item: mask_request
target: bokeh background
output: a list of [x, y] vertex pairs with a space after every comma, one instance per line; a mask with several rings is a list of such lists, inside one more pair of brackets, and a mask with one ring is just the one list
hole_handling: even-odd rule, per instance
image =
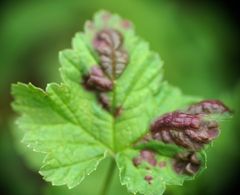
[[[208, 169], [193, 181], [186, 182], [183, 187], [169, 186], [165, 195], [210, 195], [229, 194], [235, 190], [234, 194], [240, 193], [238, 185], [240, 177], [240, 87], [239, 54], [239, 26], [238, 19], [240, 10], [238, 8], [237, 3], [225, 1], [181, 1], [174, 0], [170, 1], [152, 0], [123, 0], [119, 1], [113, 0], [66, 0], [50, 1], [44, 0], [40, 1], [34, 0], [9, 0], [0, 2], [0, 195], [97, 195], [101, 187], [109, 164], [108, 158], [101, 164], [98, 170], [91, 175], [80, 185], [72, 190], [69, 190], [65, 187], [55, 187], [43, 181], [37, 171], [41, 164], [42, 156], [31, 152], [20, 143], [22, 132], [13, 125], [15, 115], [9, 106], [12, 99], [10, 92], [10, 84], [18, 81], [31, 82], [40, 87], [45, 87], [48, 82], [60, 80], [58, 73], [58, 51], [70, 47], [71, 39], [76, 32], [82, 30], [84, 21], [91, 18], [98, 9], [107, 9], [133, 21], [136, 27], [137, 33], [149, 41], [152, 49], [158, 52], [165, 63], [165, 78], [172, 84], [180, 87], [184, 93], [210, 98], [221, 99], [234, 110], [234, 117], [230, 120], [223, 122], [221, 136], [208, 151]], [[108, 195], [128, 195], [126, 189], [119, 184], [118, 174], [116, 170]]]

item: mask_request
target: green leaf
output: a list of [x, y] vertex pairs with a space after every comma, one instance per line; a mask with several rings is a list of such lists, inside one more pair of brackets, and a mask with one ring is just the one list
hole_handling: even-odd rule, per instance
[[[61, 84], [52, 83], [48, 84], [45, 91], [30, 84], [17, 83], [12, 86], [12, 93], [15, 98], [12, 108], [22, 115], [18, 120], [18, 124], [26, 132], [23, 139], [24, 143], [35, 151], [47, 154], [39, 174], [54, 185], [61, 185], [66, 184], [70, 189], [82, 181], [84, 177], [96, 169], [98, 164], [105, 156], [110, 155], [115, 158], [120, 169], [122, 184], [126, 184], [130, 191], [148, 194], [162, 194], [165, 188], [165, 184], [181, 184], [189, 176], [177, 175], [169, 164], [173, 157], [166, 153], [159, 153], [158, 158], [168, 162], [167, 168], [163, 171], [157, 168], [151, 170], [155, 178], [153, 185], [148, 185], [144, 179], [145, 170], [134, 168], [131, 159], [139, 150], [134, 148], [134, 144], [146, 134], [152, 121], [159, 115], [184, 107], [199, 99], [183, 95], [179, 89], [171, 86], [163, 80], [162, 67], [163, 63], [157, 54], [149, 49], [148, 43], [135, 35], [132, 24], [128, 21], [122, 19], [117, 15], [112, 15], [108, 12], [100, 11], [95, 16], [93, 22], [87, 22], [85, 26], [85, 33], [77, 33], [72, 42], [72, 49], [61, 51], [59, 57], [61, 65], [60, 71], [62, 80]], [[129, 56], [129, 62], [120, 76], [114, 81], [113, 90], [105, 94], [109, 100], [110, 110], [104, 109], [98, 99], [97, 92], [87, 90], [84, 86], [84, 79], [92, 67], [99, 64], [99, 57], [93, 46], [94, 37], [101, 29], [114, 29], [122, 33], [124, 40], [123, 46]], [[171, 152], [175, 154], [180, 149], [174, 146]], [[117, 109], [121, 110], [119, 116], [114, 115]], [[162, 144], [155, 146], [162, 151]]]
[[[13, 105], [14, 109], [19, 110], [23, 115], [18, 121], [20, 127], [27, 130], [22, 141], [34, 150], [40, 152], [47, 153], [47, 156], [41, 169], [41, 173], [47, 181], [51, 181], [54, 185], [61, 185], [66, 184], [70, 188], [75, 186], [82, 181], [86, 174], [90, 174], [105, 155], [106, 147], [107, 143], [99, 140], [107, 138], [97, 132], [90, 131], [95, 128], [94, 125], [98, 125], [98, 128], [104, 131], [105, 127], [105, 123], [102, 116], [98, 118], [98, 122], [88, 127], [80, 120], [91, 120], [101, 114], [96, 112], [94, 117], [94, 112], [90, 113], [84, 113], [90, 115], [83, 115], [77, 116], [78, 113], [73, 110], [78, 107], [76, 103], [75, 108], [71, 101], [70, 94], [67, 88], [62, 85], [52, 84], [48, 85], [46, 92], [39, 89], [30, 84], [26, 85], [21, 83], [12, 86], [13, 94], [17, 99]], [[78, 103], [82, 103], [80, 97]]]

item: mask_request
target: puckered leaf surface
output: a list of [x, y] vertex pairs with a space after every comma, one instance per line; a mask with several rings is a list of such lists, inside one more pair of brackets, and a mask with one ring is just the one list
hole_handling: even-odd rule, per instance
[[[61, 51], [59, 57], [61, 65], [60, 71], [62, 79], [62, 84], [52, 83], [48, 84], [45, 91], [30, 84], [17, 83], [12, 86], [12, 93], [15, 98], [13, 108], [22, 115], [18, 120], [19, 126], [26, 131], [23, 142], [37, 152], [47, 153], [40, 172], [46, 180], [51, 182], [55, 185], [66, 185], [71, 188], [80, 183], [84, 177], [92, 172], [106, 155], [110, 155], [116, 159], [120, 171], [122, 184], [126, 184], [130, 191], [153, 195], [162, 194], [166, 184], [182, 184], [183, 180], [192, 178], [176, 174], [171, 167], [172, 156], [168, 156], [163, 153], [158, 153], [158, 158], [167, 162], [166, 168], [161, 169], [152, 167], [151, 172], [155, 178], [152, 184], [148, 184], [144, 179], [145, 169], [134, 167], [131, 159], [140, 151], [132, 146], [148, 131], [150, 124], [157, 116], [183, 107], [195, 101], [195, 98], [184, 96], [179, 89], [171, 86], [163, 80], [162, 62], [158, 55], [150, 50], [147, 42], [136, 36], [132, 25], [129, 21], [121, 19], [118, 15], [113, 15], [107, 12], [101, 11], [96, 14], [93, 21], [86, 22], [84, 33], [77, 33], [72, 42], [72, 49]], [[129, 61], [122, 74], [114, 82], [113, 90], [107, 93], [111, 108], [109, 112], [101, 106], [95, 93], [86, 89], [83, 84], [84, 78], [91, 68], [99, 64], [99, 57], [93, 46], [93, 41], [96, 33], [104, 29], [114, 29], [122, 33], [124, 40], [123, 46], [129, 56]], [[122, 111], [118, 116], [113, 115], [117, 108]]]
[[[132, 149], [128, 149], [122, 152], [117, 155], [117, 162], [120, 172], [120, 179], [123, 185], [126, 185], [129, 190], [134, 194], [138, 192], [142, 194], [155, 195], [161, 194], [165, 191], [166, 185], [182, 185], [185, 180], [189, 180], [193, 178], [193, 177], [186, 175], [180, 175], [175, 172], [172, 167], [173, 167], [172, 154], [179, 150], [178, 149], [169, 145], [160, 144], [159, 146], [155, 146], [162, 151], [156, 155], [156, 158], [159, 163], [163, 163], [163, 167], [159, 166], [152, 166], [146, 169], [146, 166], [149, 167], [149, 164], [144, 164], [143, 166], [137, 167], [131, 162], [133, 158], [139, 155], [139, 151]], [[199, 153], [198, 155], [202, 162], [205, 163], [205, 153]], [[151, 178], [150, 185], [145, 178], [146, 176], [150, 176]], [[200, 171], [206, 167], [202, 165], [202, 169]]]

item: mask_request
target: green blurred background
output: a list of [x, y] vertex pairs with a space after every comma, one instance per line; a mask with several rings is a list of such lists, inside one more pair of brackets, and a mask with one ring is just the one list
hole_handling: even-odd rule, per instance
[[[193, 181], [187, 182], [183, 187], [169, 186], [165, 195], [207, 195], [230, 194], [230, 191], [239, 190], [237, 185], [240, 173], [240, 99], [239, 48], [239, 25], [237, 21], [239, 11], [236, 4], [222, 1], [183, 1], [137, 0], [101, 0], [67, 0], [49, 1], [25, 0], [19, 1], [11, 0], [9, 1], [1, 1], [0, 14], [0, 142], [0, 195], [76, 195], [97, 195], [102, 185], [109, 163], [108, 159], [101, 164], [98, 170], [91, 175], [80, 185], [72, 190], [62, 187], [54, 187], [43, 181], [37, 171], [41, 164], [42, 156], [31, 152], [20, 143], [22, 132], [13, 125], [15, 115], [9, 105], [12, 100], [10, 93], [10, 84], [18, 81], [31, 82], [40, 87], [45, 87], [48, 82], [60, 80], [58, 73], [58, 51], [70, 47], [71, 39], [76, 32], [82, 30], [84, 21], [91, 18], [96, 10], [103, 9], [112, 11], [132, 20], [136, 27], [137, 33], [149, 41], [152, 49], [158, 52], [165, 63], [165, 78], [172, 84], [180, 87], [184, 93], [201, 96], [205, 98], [214, 98], [221, 99], [234, 110], [234, 118], [223, 123], [221, 136], [208, 151], [208, 169], [199, 177]], [[118, 173], [116, 170], [108, 195], [123, 195], [128, 194], [125, 188], [119, 184]]]

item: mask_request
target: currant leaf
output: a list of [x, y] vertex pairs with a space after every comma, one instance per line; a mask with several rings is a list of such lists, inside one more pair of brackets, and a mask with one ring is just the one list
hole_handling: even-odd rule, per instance
[[[158, 54], [150, 50], [148, 43], [136, 35], [132, 23], [106, 11], [96, 12], [93, 21], [86, 22], [83, 33], [77, 33], [73, 39], [71, 48], [60, 52], [59, 59], [61, 65], [60, 72], [62, 83], [49, 83], [45, 91], [30, 84], [17, 83], [12, 85], [12, 94], [15, 99], [12, 105], [14, 110], [21, 115], [17, 121], [20, 127], [25, 133], [22, 141], [34, 151], [46, 154], [40, 173], [45, 179], [55, 185], [66, 185], [71, 188], [77, 185], [89, 174], [96, 169], [101, 160], [108, 156], [115, 159], [120, 171], [121, 183], [134, 193], [138, 192], [148, 195], [159, 195], [163, 193], [167, 185], [181, 185], [184, 180], [193, 179], [195, 175], [206, 167], [206, 159], [204, 151], [190, 151], [175, 144], [165, 144], [160, 140], [144, 140], [149, 133], [152, 123], [161, 115], [181, 109], [186, 109], [189, 105], [198, 102], [199, 98], [183, 95], [179, 89], [168, 84], [163, 78], [163, 63]], [[211, 107], [208, 102], [203, 105], [211, 110], [222, 110], [222, 108], [213, 109], [220, 102], [211, 102]], [[199, 108], [204, 109], [201, 104], [196, 104], [188, 112], [196, 112]], [[161, 126], [156, 126], [162, 131]], [[175, 128], [174, 123], [171, 127]]]

